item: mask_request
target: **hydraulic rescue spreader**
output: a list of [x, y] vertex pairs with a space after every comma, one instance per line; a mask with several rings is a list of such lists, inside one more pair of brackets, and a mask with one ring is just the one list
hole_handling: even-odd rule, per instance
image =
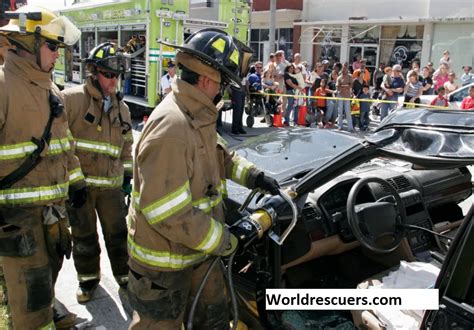
[[[237, 249], [230, 256], [227, 261], [227, 279], [229, 283], [229, 289], [231, 297], [233, 314], [233, 330], [237, 329], [238, 319], [238, 310], [232, 278], [232, 270], [233, 260], [236, 254], [242, 253], [257, 240], [263, 237], [264, 233], [268, 231], [269, 237], [279, 245], [282, 245], [295, 226], [297, 221], [297, 208], [291, 197], [285, 191], [280, 191], [280, 195], [270, 197], [264, 202], [262, 206], [250, 214], [245, 215], [229, 227], [229, 231], [237, 237], [239, 243]], [[285, 210], [286, 203], [290, 206], [292, 214], [292, 221], [281, 236], [274, 232], [272, 228], [276, 225], [278, 217], [278, 213]], [[220, 259], [220, 257], [215, 257], [204, 277], [194, 299], [188, 316], [187, 329], [192, 329], [192, 324], [195, 310], [200, 296], [211, 270]], [[239, 211], [242, 215], [248, 213], [247, 208], [251, 201], [258, 192], [258, 190], [254, 190], [249, 195], [245, 201], [239, 209]]]

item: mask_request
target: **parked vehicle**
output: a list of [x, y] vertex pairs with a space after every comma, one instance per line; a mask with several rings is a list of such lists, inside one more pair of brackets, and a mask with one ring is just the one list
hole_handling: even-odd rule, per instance
[[[462, 87], [446, 95], [446, 97], [448, 100], [448, 107], [451, 109], [461, 109], [461, 104], [463, 99], [469, 95], [469, 90], [470, 86], [474, 85], [474, 84], [470, 84]], [[433, 99], [436, 98], [436, 95], [422, 95], [420, 98], [422, 104], [430, 104]]]

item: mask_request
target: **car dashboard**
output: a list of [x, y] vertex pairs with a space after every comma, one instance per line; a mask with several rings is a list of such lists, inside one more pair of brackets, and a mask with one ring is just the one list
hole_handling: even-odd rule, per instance
[[[471, 174], [467, 168], [444, 170], [414, 170], [409, 163], [399, 162], [395, 164], [388, 160], [376, 159], [352, 170], [332, 180], [308, 194], [299, 218], [298, 227], [294, 235], [290, 235], [286, 244], [291, 247], [306, 241], [306, 249], [282, 248], [282, 259], [287, 268], [321, 256], [347, 251], [359, 245], [349, 225], [346, 208], [349, 193], [354, 184], [361, 178], [368, 177], [376, 177], [384, 179], [399, 193], [407, 215], [407, 224], [428, 228], [432, 230], [437, 219], [433, 219], [433, 210], [437, 210], [447, 205], [457, 204], [470, 196], [472, 192]], [[428, 251], [432, 244], [432, 235], [423, 231], [410, 229], [407, 233], [407, 239], [411, 250], [414, 255]], [[370, 183], [362, 188], [357, 197], [356, 204], [374, 202], [390, 194], [386, 188], [378, 184]], [[303, 239], [306, 234], [309, 239]], [[446, 220], [460, 220], [455, 218]]]

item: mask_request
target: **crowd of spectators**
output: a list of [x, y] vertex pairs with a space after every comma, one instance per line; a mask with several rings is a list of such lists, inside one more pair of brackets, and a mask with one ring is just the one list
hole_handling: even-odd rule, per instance
[[[406, 108], [415, 107], [420, 104], [422, 95], [437, 95], [431, 103], [436, 106], [448, 106], [448, 101], [444, 95], [451, 93], [459, 88], [474, 83], [474, 76], [471, 66], [464, 65], [462, 75], [459, 80], [452, 69], [453, 65], [449, 51], [444, 52], [436, 69], [431, 61], [421, 68], [419, 59], [412, 60], [410, 70], [404, 72], [400, 63], [389, 67], [382, 63], [371, 72], [366, 65], [368, 61], [357, 54], [350, 66], [349, 63], [331, 62], [325, 59], [314, 63], [312, 69], [299, 53], [294, 54], [292, 63], [285, 58], [285, 52], [281, 50], [275, 53], [271, 53], [265, 65], [258, 61], [263, 70], [252, 75], [259, 75], [259, 90], [269, 93], [284, 94], [280, 99], [281, 109], [284, 115], [284, 126], [297, 125], [302, 123], [298, 118], [298, 112], [301, 105], [306, 105], [307, 111], [305, 125], [326, 128], [336, 127], [342, 130], [345, 126], [350, 132], [354, 131], [356, 126], [361, 130], [367, 130], [369, 121], [369, 113], [374, 104], [373, 99], [378, 99], [378, 107], [381, 120], [387, 116], [389, 112], [397, 107], [397, 103], [401, 100]], [[268, 94], [264, 102], [270, 102]], [[302, 96], [315, 96], [318, 98], [308, 98]], [[337, 99], [326, 99], [322, 97], [334, 97]], [[465, 106], [469, 106], [469, 101], [465, 101]], [[347, 125], [343, 125], [345, 119]]]

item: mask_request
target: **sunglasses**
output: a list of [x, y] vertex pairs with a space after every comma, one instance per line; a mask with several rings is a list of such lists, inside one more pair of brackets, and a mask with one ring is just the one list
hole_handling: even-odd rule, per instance
[[262, 69], [264, 67], [260, 66], [257, 66], [254, 68], [258, 69]]
[[120, 74], [118, 73], [111, 72], [99, 71], [99, 73], [105, 77], [105, 78], [110, 79], [118, 78]]
[[60, 47], [59, 44], [47, 41], [45, 41], [45, 43], [48, 49], [52, 52], [56, 52], [59, 48]]

